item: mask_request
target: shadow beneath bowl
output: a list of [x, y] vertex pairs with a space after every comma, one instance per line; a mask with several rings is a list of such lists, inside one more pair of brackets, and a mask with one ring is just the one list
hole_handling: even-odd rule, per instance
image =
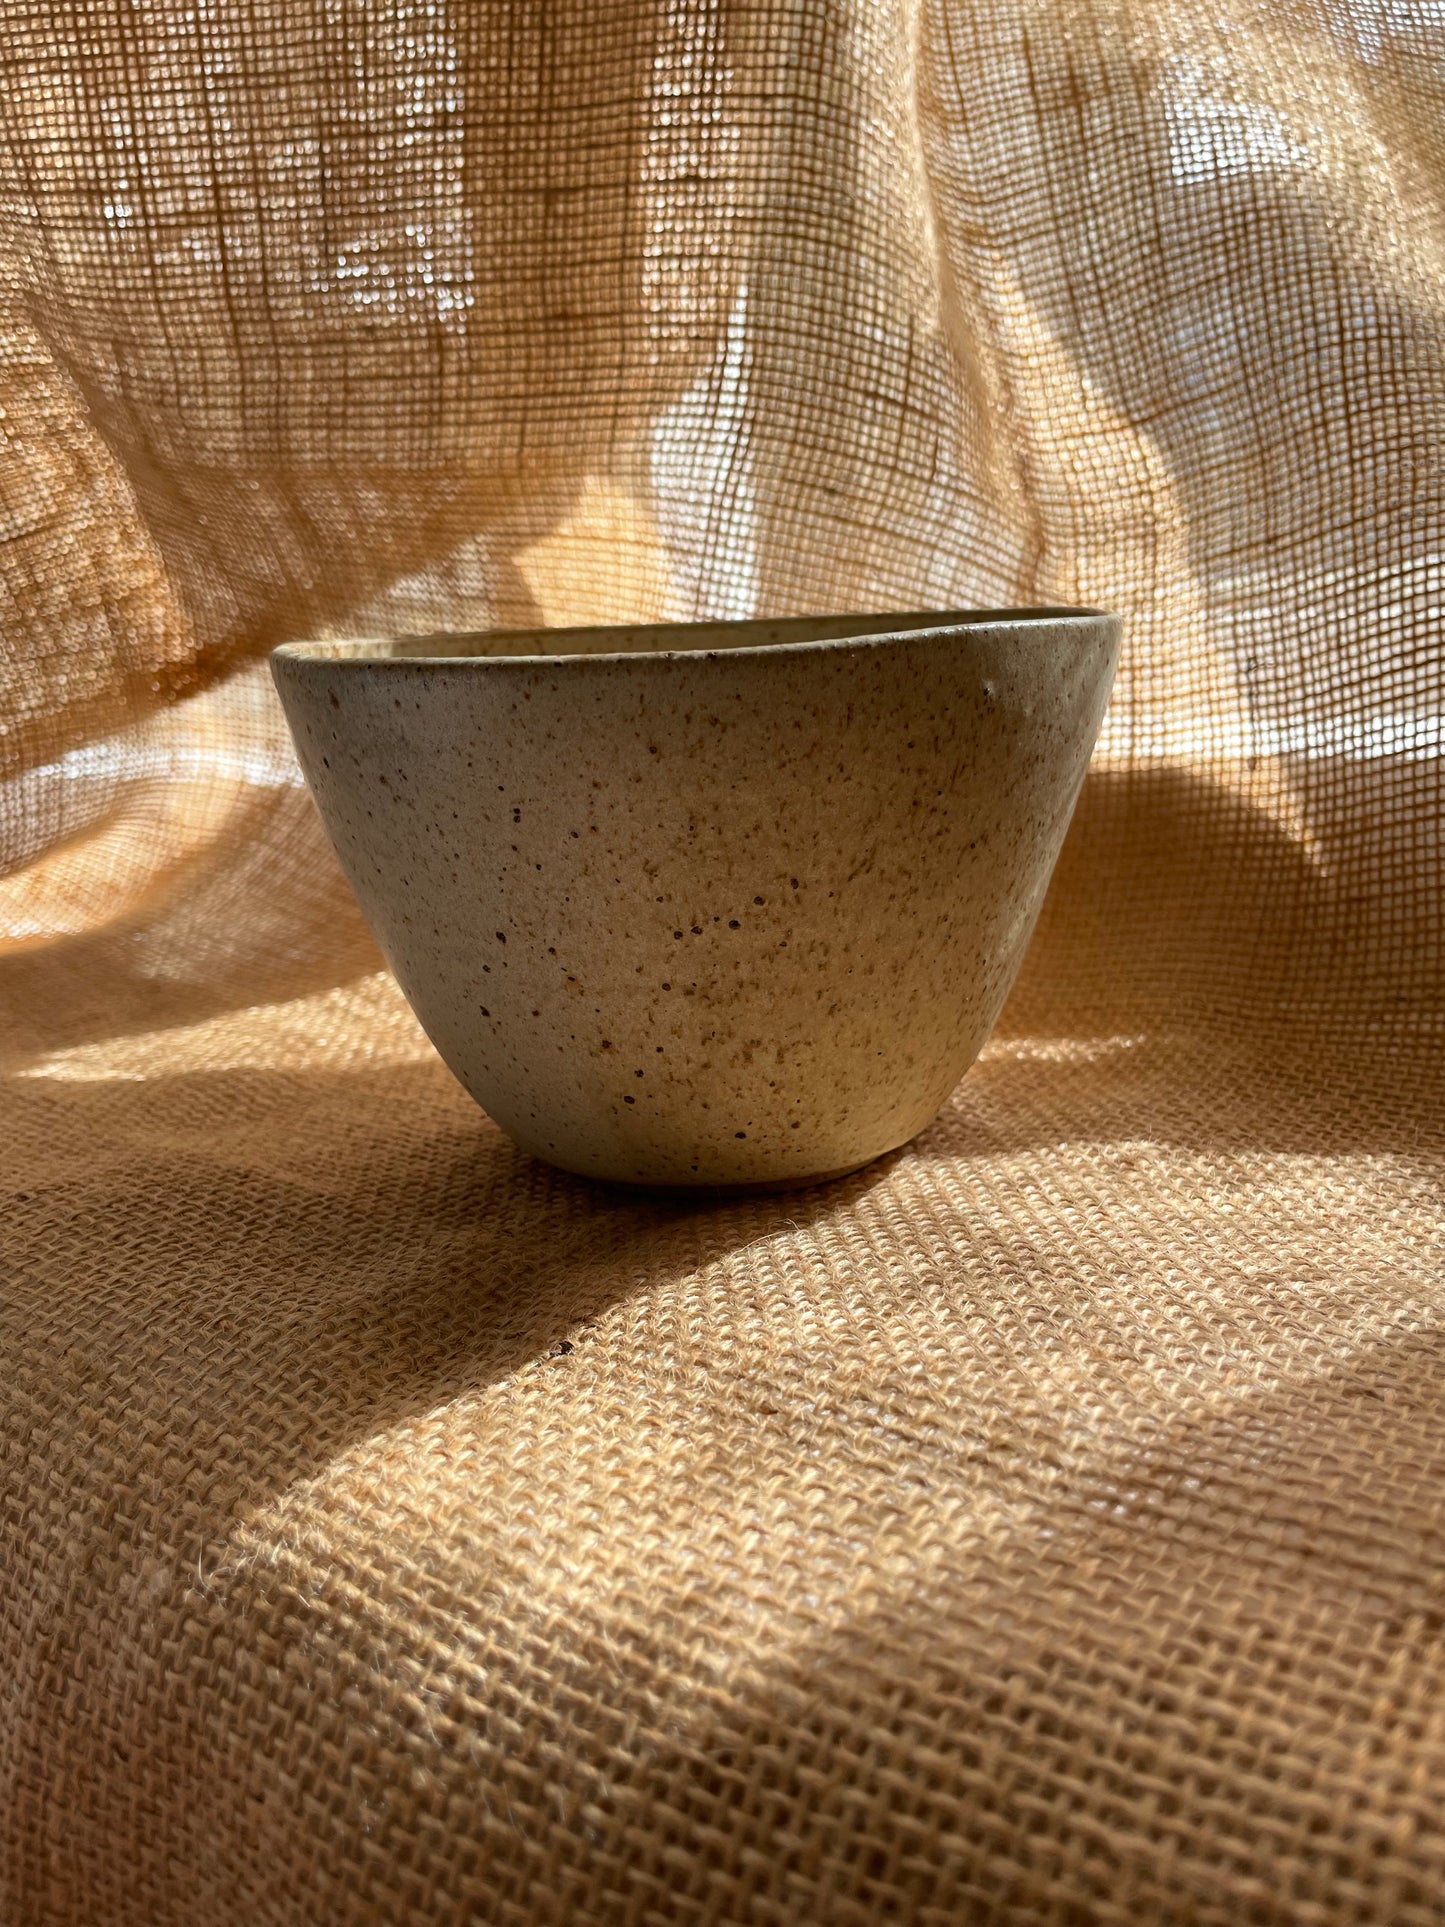
[[[5, 1259], [18, 1326], [9, 1341], [49, 1387], [28, 1446], [43, 1462], [101, 1410], [131, 1438], [129, 1480], [143, 1493], [183, 1475], [193, 1531], [212, 1544], [248, 1509], [320, 1470], [355, 1443], [548, 1359], [622, 1298], [724, 1260], [737, 1244], [839, 1209], [883, 1179], [889, 1160], [837, 1183], [772, 1199], [668, 1197], [595, 1184], [530, 1159], [475, 1109], [438, 1062], [346, 1074], [244, 1070], [113, 1081], [23, 1075], [5, 1080], [3, 1104], [34, 1157], [11, 1165]], [[161, 1433], [130, 1403], [136, 1384], [168, 1387]], [[77, 1280], [57, 1298], [50, 1281]]]

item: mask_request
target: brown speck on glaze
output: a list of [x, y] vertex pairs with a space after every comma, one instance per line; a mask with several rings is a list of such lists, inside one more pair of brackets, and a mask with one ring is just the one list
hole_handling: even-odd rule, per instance
[[[347, 874], [408, 998], [462, 1084], [525, 1149], [589, 1176], [686, 1190], [798, 1186], [844, 1173], [905, 1142], [929, 1121], [982, 1044], [1019, 964], [1088, 760], [1117, 654], [1117, 622], [1087, 611], [976, 618], [919, 613], [585, 633], [558, 631], [440, 643], [429, 657], [404, 644], [295, 645], [275, 653], [275, 674], [304, 766]], [[655, 974], [683, 942], [696, 977], [684, 984]]]

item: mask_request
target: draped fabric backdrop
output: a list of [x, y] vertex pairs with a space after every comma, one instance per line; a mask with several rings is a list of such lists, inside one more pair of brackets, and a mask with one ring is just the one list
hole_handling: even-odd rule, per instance
[[[1445, 9], [1440, 0], [32, 0], [6, 0], [0, 102], [0, 1918], [16, 1927], [432, 1927], [1086, 1923], [1436, 1927], [1445, 1912], [1445, 965], [1441, 944], [1445, 398]], [[907, 1150], [831, 1188], [716, 1204], [615, 1196], [525, 1161], [449, 1081], [381, 968], [300, 784], [262, 660], [285, 637], [507, 624], [1075, 601], [1121, 612], [1126, 653], [1095, 764], [1025, 973], [993, 1040], [938, 1122]]]

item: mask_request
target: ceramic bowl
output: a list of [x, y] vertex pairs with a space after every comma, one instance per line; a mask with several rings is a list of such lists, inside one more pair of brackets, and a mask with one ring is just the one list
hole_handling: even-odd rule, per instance
[[309, 785], [352, 887], [405, 993], [441, 1056], [486, 1112], [527, 1152], [592, 1178], [685, 1189], [797, 1185], [841, 1174], [905, 1143], [930, 1121], [983, 1044], [1017, 971], [1085, 773], [1118, 656], [1118, 620], [1093, 610], [954, 612], [291, 644], [273, 652], [273, 672]]

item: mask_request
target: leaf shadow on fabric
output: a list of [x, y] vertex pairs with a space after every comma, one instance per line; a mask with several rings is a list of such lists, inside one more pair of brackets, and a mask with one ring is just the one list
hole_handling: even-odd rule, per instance
[[[1439, 1577], [1445, 1456], [1436, 1415], [1445, 1341], [1437, 1316], [1333, 1358], [1310, 1357], [1306, 1339], [1276, 1385], [1235, 1391], [1201, 1371], [1172, 1418], [1135, 1409], [1105, 1379], [1096, 1389], [1091, 1438], [1071, 1410], [1055, 1408], [1043, 1436], [997, 1439], [974, 1455], [938, 1455], [906, 1507], [856, 1519], [856, 1586], [829, 1614], [799, 1607], [795, 1646], [767, 1652], [743, 1630], [731, 1668], [701, 1686], [679, 1729], [654, 1714], [651, 1745], [620, 1759], [603, 1715], [573, 1754], [589, 1803], [589, 1835], [556, 1888], [565, 1901], [615, 1881], [619, 1898], [594, 1917], [622, 1921], [631, 1907], [677, 1905], [674, 1878], [697, 1903], [721, 1888], [767, 1915], [816, 1921], [1093, 1922], [1123, 1911], [1176, 1927], [1232, 1922], [1291, 1927], [1306, 1911], [1323, 1920], [1430, 1920], [1438, 1902], [1439, 1811], [1431, 1795], [1445, 1654]], [[639, 1614], [580, 1639], [567, 1685], [576, 1701], [646, 1718], [656, 1636]], [[630, 1859], [626, 1846], [642, 1816], [663, 1814], [674, 1851], [665, 1869]], [[618, 1690], [619, 1650], [632, 1662], [634, 1700]]]
[[[480, 1821], [478, 1788], [508, 1789], [512, 1818], [447, 1836], [450, 1891], [490, 1904], [530, 1880], [605, 1922], [651, 1886], [713, 1871], [757, 1895], [809, 1894], [809, 1919], [846, 1921], [887, 1899], [900, 1918], [1018, 1919], [1127, 1878], [1167, 1921], [1215, 1921], [1236, 1878], [1265, 1924], [1281, 1880], [1309, 1893], [1320, 1802], [1357, 1800], [1355, 1741], [1380, 1693], [1400, 1695], [1398, 1743], [1376, 1755], [1365, 1804], [1330, 1841], [1364, 1881], [1416, 1878], [1409, 1840], [1372, 1862], [1378, 1828], [1418, 1808], [1413, 1747], [1438, 1664], [1439, 1331], [1389, 1251], [1391, 1287], [1372, 1300], [1364, 1240], [1348, 1287], [1321, 1273], [1267, 1115], [1255, 1143], [1198, 1134], [1224, 1208], [1249, 1210], [1274, 1271], [1177, 1277], [1169, 1175], [1138, 1169], [1136, 1135], [1163, 1166], [1178, 1102], [1141, 1049], [1073, 1064], [1001, 1057], [980, 1066], [981, 1124], [960, 1099], [912, 1150], [816, 1192], [706, 1203], [603, 1191], [525, 1160], [427, 1063], [347, 1076], [246, 1070], [108, 1084], [11, 1080], [43, 1159], [5, 1217], [8, 1535], [2, 1611], [25, 1635], [7, 1717], [16, 1802], [64, 1775], [72, 1876], [127, 1802], [183, 1777], [193, 1799], [165, 1844], [179, 1895], [248, 1893], [248, 1918], [282, 1921], [298, 1877], [356, 1918], [355, 1829], [410, 1839], [423, 1783]], [[366, 1729], [381, 1803], [331, 1760], [325, 1817], [277, 1800], [274, 1722], [293, 1697], [309, 1709], [297, 1743], [324, 1760]], [[1073, 1176], [1070, 1275], [1040, 1260], [1030, 1195]], [[1255, 1778], [1269, 1824], [1252, 1833], [1235, 1807], [1204, 1826], [1194, 1776], [1229, 1771]], [[510, 1732], [554, 1757], [545, 1813], [506, 1774]], [[222, 1714], [213, 1653], [225, 1647], [270, 1687]], [[655, 1867], [627, 1844], [660, 1811], [686, 1854]], [[1348, 1163], [1351, 1121], [1299, 1120], [1299, 1135]], [[718, 1532], [745, 1574], [706, 1555], [701, 1591], [686, 1562], [692, 1535]], [[1158, 1829], [1122, 1827], [1138, 1784], [1159, 1788]], [[348, 1622], [345, 1690], [325, 1691], [338, 1616]], [[15, 1891], [48, 1877], [40, 1827]], [[570, 1855], [537, 1863], [556, 1826], [573, 1829]]]

